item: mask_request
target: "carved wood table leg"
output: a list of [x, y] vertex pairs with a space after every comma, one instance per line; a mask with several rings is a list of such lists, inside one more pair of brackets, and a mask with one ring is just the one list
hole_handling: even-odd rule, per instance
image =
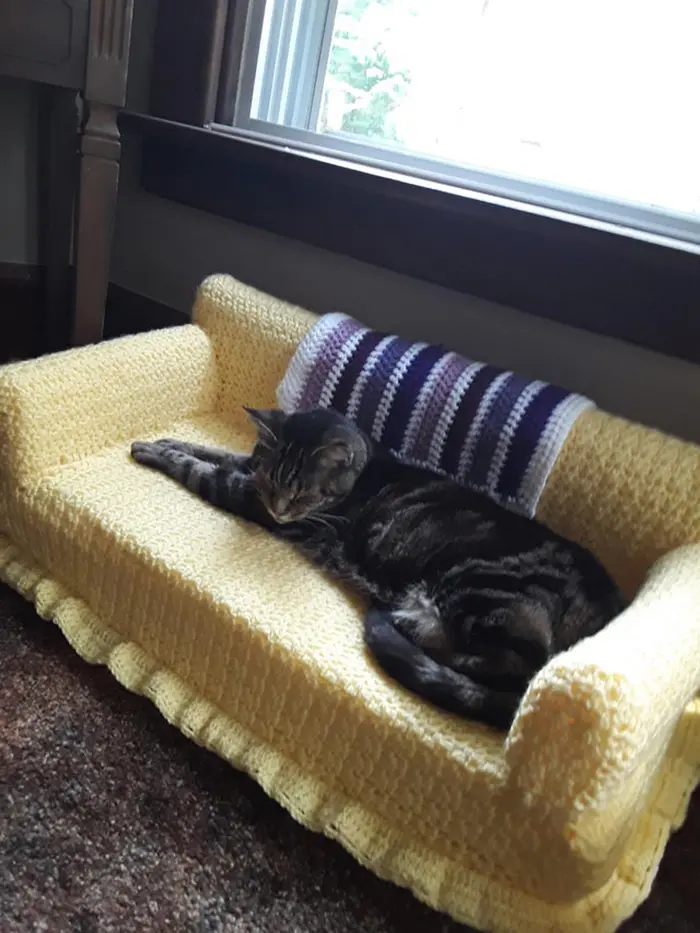
[[76, 222], [76, 237], [75, 260], [76, 270], [74, 322], [71, 342], [75, 345], [97, 342], [102, 338], [105, 305], [109, 280], [110, 257], [118, 188], [120, 147], [116, 107], [93, 103], [86, 106], [88, 112], [81, 139], [80, 173]]
[[133, 0], [90, 0], [89, 36], [84, 97], [85, 109], [80, 149], [80, 171], [74, 249], [76, 272], [75, 307], [71, 339], [73, 346], [99, 341], [102, 337], [105, 305], [109, 280], [110, 257], [117, 198], [121, 146], [117, 120], [118, 114], [125, 101]]

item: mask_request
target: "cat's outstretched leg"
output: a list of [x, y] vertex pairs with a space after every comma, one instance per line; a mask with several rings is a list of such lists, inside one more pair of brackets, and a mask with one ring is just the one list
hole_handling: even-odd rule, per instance
[[179, 451], [190, 455], [199, 460], [219, 465], [225, 465], [230, 469], [237, 469], [245, 472], [249, 469], [250, 455], [235, 453], [225, 449], [210, 447], [172, 438], [161, 438], [154, 442], [134, 442], [134, 446], [141, 448], [153, 447], [163, 451], [168, 450]]
[[212, 505], [267, 527], [270, 523], [269, 517], [260, 503], [253, 484], [249, 457], [170, 439], [163, 439], [153, 442], [134, 441], [131, 447], [131, 457], [139, 463], [164, 473]]

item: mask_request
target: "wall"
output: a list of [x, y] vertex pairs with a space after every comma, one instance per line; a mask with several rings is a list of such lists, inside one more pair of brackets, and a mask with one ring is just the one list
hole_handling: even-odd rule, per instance
[[[345, 310], [373, 326], [399, 331], [411, 337], [439, 341], [468, 355], [552, 381], [589, 395], [610, 410], [700, 442], [700, 367], [556, 324], [437, 287], [149, 196], [138, 188], [138, 143], [126, 138], [114, 244], [112, 279], [125, 287], [185, 311], [189, 309], [197, 283], [210, 272], [227, 271], [256, 286], [321, 313], [331, 309]], [[0, 262], [33, 262], [36, 257], [36, 144], [34, 122], [37, 92], [18, 82], [0, 81]], [[147, 98], [148, 60], [154, 8], [153, 0], [141, 0], [136, 9], [128, 106], [142, 108]]]
[[37, 194], [36, 91], [30, 84], [0, 77], [0, 262], [13, 263], [32, 263], [36, 261], [37, 209]]
[[137, 188], [135, 153], [130, 150], [120, 198], [113, 264], [114, 278], [124, 286], [187, 312], [197, 285], [209, 272], [226, 271], [257, 287], [321, 313], [332, 309], [345, 311], [374, 326], [399, 331], [408, 336], [441, 342], [470, 356], [537, 376], [589, 395], [607, 409], [700, 442], [700, 367], [544, 320], [399, 275], [150, 196]]

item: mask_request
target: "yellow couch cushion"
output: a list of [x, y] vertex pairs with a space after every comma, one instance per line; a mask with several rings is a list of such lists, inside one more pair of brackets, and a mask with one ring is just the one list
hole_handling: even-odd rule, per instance
[[[700, 683], [700, 548], [677, 546], [697, 540], [697, 449], [596, 412], [583, 416], [556, 464], [541, 503], [547, 520], [600, 547], [630, 589], [654, 566], [631, 609], [604, 632], [556, 659], [534, 680], [508, 737], [432, 709], [383, 677], [362, 649], [361, 608], [356, 599], [264, 532], [216, 511], [157, 473], [142, 469], [128, 458], [129, 440], [168, 435], [245, 450], [252, 441], [240, 404], [271, 405], [283, 368], [314, 317], [222, 277], [213, 277], [200, 290], [196, 312], [199, 323], [0, 369], [0, 577], [34, 600], [43, 616], [55, 619], [84, 658], [108, 665], [126, 686], [149, 695], [182, 730], [249, 772], [301, 821], [338, 839], [363, 863], [461, 920], [505, 933], [613, 930], [647, 893], [668, 832], [681, 818], [700, 765], [700, 706], [691, 700]], [[663, 514], [646, 515], [649, 495], [630, 504], [630, 471], [656, 493], [663, 486]], [[597, 451], [615, 435], [612, 451], [597, 462]]]

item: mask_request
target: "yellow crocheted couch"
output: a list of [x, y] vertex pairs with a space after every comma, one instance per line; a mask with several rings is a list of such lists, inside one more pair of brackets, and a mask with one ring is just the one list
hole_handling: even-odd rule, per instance
[[130, 440], [171, 435], [243, 450], [252, 439], [240, 405], [271, 406], [286, 363], [314, 316], [218, 275], [203, 284], [195, 308], [196, 324], [119, 340], [0, 368], [0, 577], [36, 603], [38, 613], [57, 622], [75, 649], [88, 661], [106, 664], [127, 688], [148, 695], [180, 730], [245, 770], [305, 825], [334, 837], [373, 872], [409, 887], [426, 902], [480, 928], [511, 933], [612, 932], [648, 893], [669, 832], [681, 822], [700, 764], [700, 575], [700, 456], [700, 449], [592, 409], [581, 416], [565, 444], [539, 503], [539, 518], [592, 548], [636, 599], [630, 609], [603, 632], [552, 661], [532, 683], [508, 737], [436, 711], [385, 679], [363, 651], [359, 606], [280, 542], [208, 506], [166, 478], [129, 461]]

